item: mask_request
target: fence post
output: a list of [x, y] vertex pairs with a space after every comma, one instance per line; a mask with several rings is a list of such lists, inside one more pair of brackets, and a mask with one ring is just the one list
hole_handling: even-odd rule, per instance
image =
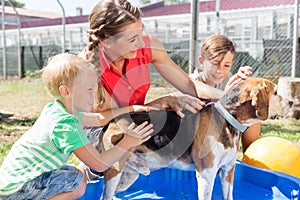
[[43, 50], [42, 46], [39, 46], [39, 69], [42, 69], [44, 65], [43, 56]]
[[299, 6], [299, 0], [295, 0], [295, 5], [294, 22], [294, 27], [293, 42], [293, 46], [292, 63], [292, 68], [291, 77], [294, 78], [295, 78], [296, 72], [297, 61], [298, 51], [298, 24]]
[[63, 30], [63, 34], [62, 49], [62, 53], [66, 52], [65, 51], [65, 34], [66, 36], [65, 31], [66, 33], [65, 28], [66, 20], [64, 7], [63, 6], [60, 1], [61, 0], [57, 0], [57, 1], [59, 4], [62, 10], [63, 14], [62, 22]]
[[21, 46], [21, 51], [20, 55], [21, 59], [21, 76], [24, 77], [25, 75], [25, 46]]
[[220, 34], [220, 0], [216, 0], [216, 34]]
[[2, 46], [3, 50], [2, 52], [3, 54], [3, 75], [4, 79], [7, 79], [7, 69], [6, 62], [7, 58], [6, 49], [6, 43], [5, 26], [5, 0], [2, 0], [2, 28], [3, 38], [2, 36], [3, 48]]
[[194, 70], [196, 63], [196, 58], [195, 60], [196, 54], [196, 47], [198, 35], [198, 18], [199, 4], [199, 0], [195, 0], [191, 1], [191, 30], [189, 46], [189, 74], [191, 74]]
[[17, 16], [17, 23], [18, 33], [17, 42], [17, 46], [18, 52], [17, 50], [18, 56], [18, 76], [19, 78], [23, 78], [24, 77], [24, 73], [22, 73], [21, 64], [21, 21], [20, 17], [21, 18], [18, 12], [15, 7], [11, 2], [11, 0], [8, 0], [8, 2], [13, 9]]

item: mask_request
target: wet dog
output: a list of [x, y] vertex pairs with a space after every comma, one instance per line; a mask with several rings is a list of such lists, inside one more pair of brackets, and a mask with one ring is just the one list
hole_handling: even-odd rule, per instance
[[235, 86], [222, 97], [218, 102], [209, 104], [196, 114], [185, 112], [185, 117], [181, 118], [174, 112], [165, 110], [136, 113], [128, 113], [115, 118], [105, 129], [104, 133], [96, 146], [99, 151], [107, 150], [113, 147], [123, 136], [123, 132], [132, 121], [139, 124], [146, 120], [150, 122], [154, 125], [154, 132], [151, 139], [143, 144], [132, 149], [124, 155], [122, 159], [116, 163], [110, 168], [104, 172], [105, 186], [102, 195], [102, 199], [113, 199], [116, 192], [125, 190], [138, 178], [139, 174], [148, 175], [153, 170], [168, 166], [179, 168], [185, 170], [195, 170], [198, 186], [198, 198], [210, 200], [216, 175], [219, 174], [222, 187], [223, 199], [233, 199], [233, 188], [235, 164], [239, 147], [239, 142], [241, 134], [246, 131], [248, 126], [260, 120], [265, 120], [271, 117], [270, 115], [278, 117], [286, 114], [291, 107], [292, 103], [284, 99], [276, 94], [276, 85], [268, 80], [260, 78], [248, 78]]

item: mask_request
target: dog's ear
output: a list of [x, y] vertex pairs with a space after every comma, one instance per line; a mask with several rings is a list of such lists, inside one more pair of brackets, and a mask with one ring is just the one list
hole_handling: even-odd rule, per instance
[[269, 102], [269, 94], [268, 90], [267, 85], [265, 82], [261, 82], [263, 83], [252, 88], [250, 92], [250, 96], [252, 100], [251, 104], [256, 110], [256, 116], [261, 120], [265, 120], [268, 118]]

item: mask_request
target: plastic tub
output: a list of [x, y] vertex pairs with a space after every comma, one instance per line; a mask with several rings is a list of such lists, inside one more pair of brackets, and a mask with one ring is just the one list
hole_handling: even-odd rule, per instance
[[[300, 199], [300, 179], [286, 174], [256, 167], [237, 161], [234, 185], [234, 199], [243, 200], [269, 200], [274, 199], [279, 200], [294, 199], [292, 200]], [[123, 192], [119, 192], [116, 196], [122, 200], [133, 199], [149, 199], [190, 200], [197, 199], [197, 183], [194, 171], [184, 171], [176, 169], [166, 168], [165, 168], [151, 172], [149, 176], [140, 175], [137, 181], [127, 190]], [[86, 194], [79, 200], [98, 200], [101, 195], [104, 179], [100, 178], [88, 184]], [[217, 176], [214, 187], [212, 200], [222, 199], [221, 187], [219, 177]]]

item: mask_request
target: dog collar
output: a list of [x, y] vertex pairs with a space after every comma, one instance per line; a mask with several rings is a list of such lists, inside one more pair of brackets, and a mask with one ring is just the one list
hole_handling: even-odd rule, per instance
[[215, 104], [215, 107], [218, 111], [225, 119], [228, 123], [229, 123], [235, 128], [241, 132], [244, 133], [248, 128], [248, 127], [244, 125], [239, 122], [224, 108], [222, 104], [219, 101], [213, 104]]

